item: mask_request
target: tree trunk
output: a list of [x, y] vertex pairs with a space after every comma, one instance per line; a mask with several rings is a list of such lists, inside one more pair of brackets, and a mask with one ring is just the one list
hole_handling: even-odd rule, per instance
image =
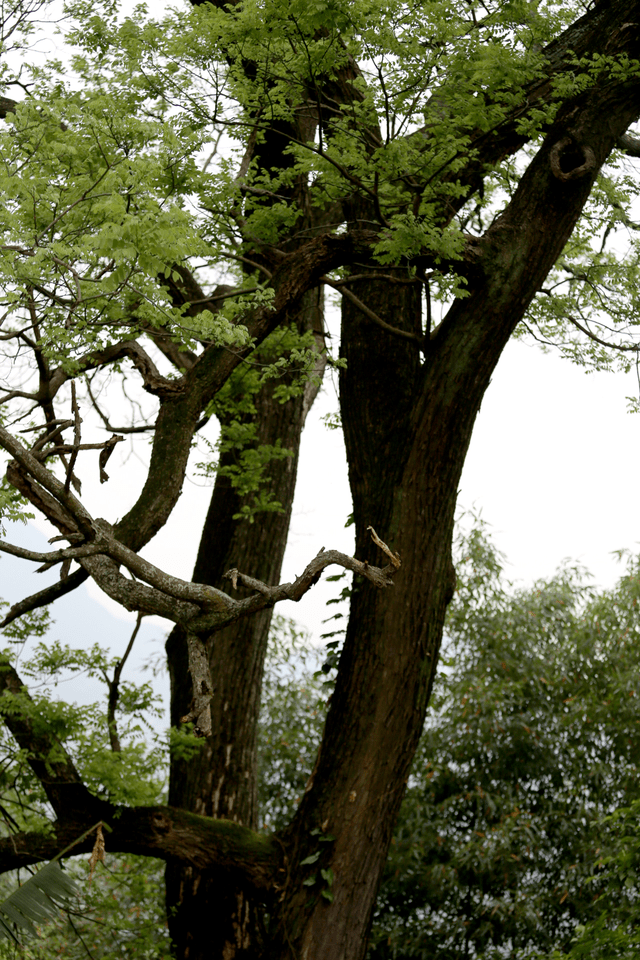
[[[468, 271], [468, 298], [456, 300], [428, 343], [422, 365], [415, 345], [373, 324], [349, 300], [343, 301], [342, 349], [348, 365], [341, 375], [341, 405], [354, 505], [357, 556], [380, 562], [366, 532], [370, 524], [403, 562], [391, 588], [376, 590], [367, 581], [354, 586], [348, 629], [316, 767], [294, 819], [281, 836], [286, 853], [286, 883], [271, 934], [270, 958], [310, 960], [361, 960], [365, 954], [369, 926], [393, 828], [424, 719], [435, 672], [446, 608], [456, 586], [451, 549], [457, 490], [477, 412], [502, 351], [570, 235], [602, 163], [636, 111], [630, 97], [603, 86], [579, 112], [566, 107], [527, 170], [509, 206], [484, 235], [476, 266]], [[365, 280], [353, 287], [360, 300], [393, 327], [414, 332], [418, 311], [414, 287]], [[562, 151], [568, 130], [578, 143], [588, 142], [596, 162], [584, 164], [584, 151]]]
[[[213, 682], [212, 735], [204, 740], [199, 754], [186, 760], [172, 756], [169, 793], [169, 804], [206, 816], [231, 820], [258, 829], [257, 788], [257, 733], [264, 663], [272, 612], [268, 608], [253, 617], [243, 619], [205, 639]], [[269, 464], [269, 490], [284, 509], [257, 515], [255, 522], [233, 520], [243, 504], [227, 476], [217, 476], [193, 574], [194, 582], [209, 584], [236, 595], [247, 594], [240, 585], [234, 592], [223, 574], [234, 567], [268, 584], [278, 584], [287, 540], [296, 480], [299, 448], [303, 424], [318, 389], [315, 383], [307, 383], [304, 393], [282, 404], [273, 399], [274, 381], [268, 381], [256, 398], [257, 444], [274, 444], [279, 440], [293, 455]], [[249, 885], [225, 872], [204, 874], [187, 865], [168, 865], [166, 878], [169, 925], [178, 960], [204, 960], [258, 957], [262, 940], [261, 910]], [[180, 718], [189, 712], [192, 693], [184, 631], [176, 627], [167, 640], [167, 655], [171, 672], [171, 726], [180, 727]], [[315, 331], [322, 350], [322, 295], [316, 290], [305, 296], [298, 318], [298, 328]], [[222, 456], [221, 466], [232, 462], [233, 452]], [[318, 376], [322, 374], [324, 355], [319, 352]]]

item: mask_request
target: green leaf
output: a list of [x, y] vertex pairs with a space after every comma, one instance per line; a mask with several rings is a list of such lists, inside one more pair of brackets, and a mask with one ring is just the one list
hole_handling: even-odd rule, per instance
[[331, 868], [321, 869], [321, 874], [322, 878], [326, 881], [330, 888], [333, 884], [334, 878], [334, 874]]
[[19, 943], [19, 938], [7, 924], [12, 923], [30, 935], [37, 935], [33, 923], [40, 923], [57, 915], [60, 909], [79, 893], [78, 885], [62, 869], [58, 861], [52, 861], [43, 867], [9, 897], [0, 903], [0, 938], [10, 938]]
[[300, 865], [303, 866], [314, 864], [319, 859], [320, 853], [316, 852], [306, 858], [300, 862]]

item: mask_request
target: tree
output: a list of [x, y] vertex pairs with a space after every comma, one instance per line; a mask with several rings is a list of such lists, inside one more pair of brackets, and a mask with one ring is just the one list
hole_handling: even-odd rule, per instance
[[[61, 564], [61, 581], [13, 607], [3, 625], [71, 591], [88, 577], [129, 610], [163, 615], [176, 625], [167, 643], [174, 728], [187, 718], [206, 743], [187, 763], [180, 745], [173, 748], [168, 805], [117, 804], [114, 785], [96, 785], [64, 748], [55, 724], [39, 723], [12, 662], [3, 663], [2, 696], [21, 697], [22, 711], [4, 710], [7, 724], [43, 786], [56, 821], [46, 837], [30, 822], [0, 846], [3, 870], [48, 859], [98, 819], [109, 823], [111, 850], [166, 859], [170, 927], [178, 957], [362, 957], [388, 848], [433, 684], [445, 613], [456, 584], [450, 549], [458, 483], [477, 410], [506, 342], [523, 323], [597, 367], [612, 353], [633, 363], [637, 253], [632, 239], [623, 256], [614, 244], [632, 228], [633, 179], [619, 151], [640, 153], [628, 129], [637, 118], [639, 33], [636, 5], [620, 1], [554, 5], [361, 2], [197, 4], [160, 22], [118, 19], [115, 4], [72, 3], [67, 40], [77, 48], [69, 78], [62, 64], [5, 79], [28, 87], [24, 101], [2, 103], [2, 269], [7, 378], [0, 443], [10, 456], [3, 496], [4, 516], [19, 516], [26, 502], [50, 520], [67, 545], [42, 554], [3, 542], [1, 549], [44, 565]], [[272, 837], [256, 831], [256, 732], [270, 609], [281, 599], [300, 597], [331, 563], [356, 573], [344, 646], [314, 771], [291, 821]], [[325, 357], [340, 366], [340, 400], [353, 500], [357, 559], [323, 550], [293, 584], [278, 585], [294, 482], [298, 439]], [[192, 582], [183, 581], [145, 561], [140, 552], [165, 523], [180, 495], [193, 443], [212, 416], [221, 424], [218, 471]], [[108, 458], [125, 432], [148, 433], [152, 447], [143, 490], [118, 522], [97, 519], [80, 498], [79, 470], [95, 448], [103, 480]], [[322, 353], [322, 287], [342, 296], [340, 357]], [[112, 386], [133, 392], [140, 384], [126, 428], [113, 427]], [[85, 437], [91, 408], [104, 432]], [[120, 667], [111, 665], [110, 687], [117, 702]], [[114, 714], [110, 713], [111, 747], [118, 753]]]
[[[415, 755], [376, 905], [368, 957], [378, 959], [557, 956], [594, 954], [601, 941], [619, 943], [621, 957], [634, 954], [625, 925], [637, 919], [637, 762], [639, 745], [635, 699], [638, 673], [638, 558], [629, 556], [626, 572], [612, 590], [598, 591], [588, 585], [584, 569], [568, 566], [528, 589], [515, 589], [504, 580], [500, 557], [481, 525], [474, 525], [469, 534], [458, 538], [455, 554], [458, 584], [447, 615], [443, 653], [424, 730]], [[288, 660], [280, 656], [268, 672], [261, 737], [262, 807], [270, 827], [287, 824], [304, 789], [322, 733], [326, 680], [315, 662], [300, 664], [299, 653]]]
[[499, 558], [477, 528], [465, 545], [464, 561], [459, 564], [460, 588], [450, 608], [446, 628], [446, 655], [397, 826], [375, 914], [372, 958], [518, 957], [567, 955], [579, 927], [595, 923], [607, 905], [609, 927], [619, 939], [637, 900], [637, 880], [631, 868], [638, 855], [627, 856], [625, 885], [602, 864], [619, 850], [616, 811], [638, 801], [637, 767], [639, 746], [636, 703], [639, 559], [629, 556], [627, 570], [613, 590], [597, 591], [587, 585], [584, 570], [568, 566], [530, 588], [514, 590], [501, 577]]
[[[499, 556], [480, 525], [456, 544], [457, 589], [445, 622], [446, 647], [394, 834], [376, 907], [368, 956], [373, 958], [583, 956], [617, 945], [620, 957], [632, 955], [637, 914], [637, 762], [638, 590], [640, 582], [638, 557], [629, 557], [627, 571], [613, 590], [599, 592], [587, 586], [583, 569], [566, 566], [551, 579], [517, 591], [504, 581]], [[325, 659], [290, 622], [275, 618], [267, 657], [259, 736], [261, 829], [278, 830], [289, 822], [304, 791], [320, 741], [337, 653]], [[110, 856], [89, 887], [82, 882], [80, 896], [66, 908], [62, 923], [48, 926], [41, 942], [28, 941], [19, 955], [27, 960], [41, 960], [56, 955], [102, 958], [169, 955], [159, 859]], [[22, 669], [38, 686], [91, 664], [99, 671], [98, 651], [66, 653], [46, 639]], [[131, 726], [136, 717], [134, 700], [126, 697], [119, 719], [123, 751], [131, 751]], [[80, 723], [67, 739], [67, 749], [82, 757], [88, 752]], [[162, 752], [152, 750], [146, 758], [160, 782], [165, 764]], [[19, 760], [14, 756], [5, 767], [5, 790], [18, 779]], [[29, 805], [37, 803], [38, 785], [25, 769], [20, 776], [30, 781]], [[83, 860], [69, 866], [79, 881], [87, 879]], [[8, 944], [0, 957], [9, 960], [16, 954]], [[110, 777], [104, 768], [95, 779]]]

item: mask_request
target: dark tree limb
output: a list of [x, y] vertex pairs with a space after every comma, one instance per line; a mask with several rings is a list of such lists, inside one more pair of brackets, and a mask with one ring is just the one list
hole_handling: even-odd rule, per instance
[[118, 733], [116, 717], [116, 710], [119, 698], [119, 685], [123, 669], [132, 649], [142, 622], [143, 615], [139, 612], [135, 626], [123, 656], [118, 662], [114, 670], [114, 674], [112, 679], [105, 674], [105, 678], [108, 688], [107, 719], [111, 748], [113, 752], [121, 752], [121, 746]]
[[5, 656], [0, 654], [0, 712], [6, 725], [27, 757], [29, 763], [35, 775], [41, 783], [49, 801], [58, 817], [63, 818], [78, 814], [78, 811], [94, 811], [98, 800], [90, 795], [71, 759], [56, 736], [50, 732], [40, 720], [33, 718], [20, 701], [31, 699], [19, 675]]
[[120, 341], [100, 351], [93, 351], [78, 359], [78, 366], [73, 374], [61, 367], [56, 369], [52, 374], [48, 386], [48, 398], [53, 399], [63, 384], [74, 377], [80, 372], [85, 372], [114, 362], [118, 360], [129, 359], [142, 378], [144, 389], [149, 393], [160, 398], [173, 396], [185, 389], [182, 380], [169, 380], [160, 374], [155, 364], [140, 344], [136, 340]]
[[[280, 854], [278, 845], [272, 836], [265, 835], [229, 820], [208, 818], [169, 806], [122, 808], [101, 803], [101, 818], [111, 829], [106, 838], [107, 853], [134, 853], [187, 864], [201, 870], [220, 868], [240, 875], [258, 891], [273, 892], [280, 870]], [[0, 839], [0, 873], [52, 859], [93, 824], [95, 818], [74, 811], [73, 815], [53, 823], [54, 834], [23, 832]], [[95, 840], [89, 836], [73, 847], [72, 854], [91, 853]]]

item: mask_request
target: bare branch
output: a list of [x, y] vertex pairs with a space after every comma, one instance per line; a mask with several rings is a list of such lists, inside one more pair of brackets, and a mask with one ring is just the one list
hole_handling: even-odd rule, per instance
[[108, 687], [107, 722], [111, 747], [113, 752], [121, 752], [121, 747], [117, 727], [115, 714], [119, 697], [119, 685], [122, 671], [132, 649], [141, 625], [143, 614], [139, 612], [135, 626], [124, 654], [115, 667], [112, 681], [106, 676]]
[[640, 353], [640, 344], [619, 344], [608, 342], [600, 338], [577, 320], [576, 318], [570, 315], [565, 315], [568, 320], [578, 329], [582, 332], [589, 338], [595, 342], [609, 349], [615, 350], [619, 352], [627, 352]]
[[79, 569], [65, 579], [67, 580], [60, 581], [32, 595], [13, 605], [0, 624], [2, 630], [19, 617], [34, 610], [50, 604], [74, 590], [89, 578], [89, 573], [83, 569]]
[[83, 504], [48, 470], [41, 464], [42, 463], [0, 424], [0, 445], [14, 457], [18, 464], [30, 475], [63, 506], [86, 536], [91, 537], [93, 533], [93, 520]]
[[404, 339], [414, 342], [423, 350], [425, 346], [424, 338], [420, 337], [413, 333], [399, 329], [389, 324], [373, 311], [349, 289], [344, 284], [344, 282], [335, 282], [325, 276], [320, 281], [335, 289], [348, 299], [369, 319], [377, 325], [389, 332]]
[[129, 434], [147, 432], [154, 430], [154, 425], [148, 424], [141, 426], [116, 427], [112, 426], [109, 420], [99, 406], [95, 397], [92, 392], [89, 378], [87, 376], [85, 383], [90, 400], [96, 412], [102, 421], [106, 429], [115, 434]]
[[90, 544], [49, 552], [32, 551], [10, 544], [5, 541], [0, 541], [0, 551], [24, 559], [44, 563], [47, 567], [65, 560], [71, 560], [96, 555], [105, 552], [105, 544], [97, 540]]
[[624, 150], [627, 155], [636, 158], [640, 158], [640, 137], [628, 133], [626, 133], [619, 138], [616, 145], [619, 149]]
[[[183, 378], [179, 380], [169, 380], [161, 375], [150, 357], [137, 341], [129, 340], [114, 344], [102, 350], [89, 353], [77, 361], [79, 370], [85, 372], [121, 359], [129, 359], [142, 377], [144, 389], [149, 393], [159, 397], [174, 396], [184, 390]], [[52, 375], [49, 386], [49, 395], [52, 399], [63, 384], [78, 373], [70, 374], [60, 366]]]
[[43, 435], [36, 440], [31, 449], [32, 454], [36, 454], [46, 443], [53, 442], [67, 428], [74, 425], [74, 420], [56, 420], [47, 422], [44, 426], [29, 428], [21, 432], [27, 432], [30, 430], [36, 430], [45, 429]]
[[394, 585], [391, 575], [397, 571], [400, 565], [400, 558], [389, 549], [377, 536], [373, 528], [369, 528], [372, 532], [372, 538], [390, 558], [392, 562], [383, 568], [376, 567], [337, 551], [326, 551], [322, 549], [294, 582], [271, 587], [235, 569], [228, 571], [225, 575], [235, 587], [238, 582], [250, 589], [256, 591], [253, 596], [237, 602], [237, 607], [232, 615], [224, 619], [206, 615], [190, 621], [189, 630], [199, 633], [220, 629], [229, 623], [271, 606], [280, 601], [287, 600], [299, 601], [318, 581], [323, 570], [328, 566], [335, 564], [364, 577], [378, 587], [383, 588]]
[[67, 470], [64, 487], [65, 494], [69, 492], [70, 483], [74, 481], [74, 487], [80, 496], [81, 490], [80, 481], [74, 477], [73, 470], [76, 462], [81, 441], [81, 426], [82, 420], [77, 402], [75, 380], [71, 382], [71, 405], [74, 416], [74, 442]]
[[213, 694], [213, 688], [207, 656], [203, 643], [198, 636], [187, 631], [187, 638], [189, 669], [192, 678], [193, 694], [190, 713], [180, 718], [182, 723], [194, 722], [194, 733], [196, 737], [206, 737], [211, 735], [212, 729], [211, 708], [210, 704]]

